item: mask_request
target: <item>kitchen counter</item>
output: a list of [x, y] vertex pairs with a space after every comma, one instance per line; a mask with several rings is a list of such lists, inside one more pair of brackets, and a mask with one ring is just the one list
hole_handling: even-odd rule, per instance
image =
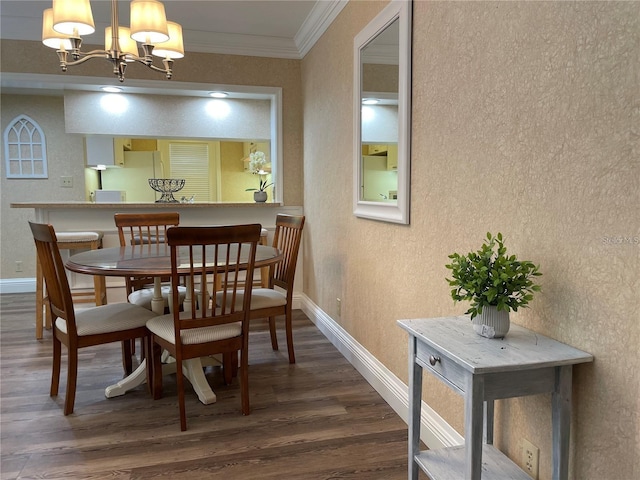
[[96, 203], [81, 201], [70, 201], [38, 202], [15, 202], [10, 204], [11, 208], [25, 208], [34, 209], [36, 222], [52, 224], [57, 231], [77, 231], [98, 230], [104, 233], [103, 243], [105, 248], [120, 245], [113, 215], [119, 212], [139, 213], [150, 212], [179, 212], [181, 225], [218, 225], [259, 223], [269, 230], [275, 229], [275, 220], [278, 213], [297, 215], [304, 214], [301, 206], [284, 206], [279, 203], [213, 203], [206, 202], [184, 203]]
[[[272, 241], [277, 214], [303, 215], [303, 206], [284, 206], [279, 203], [210, 203], [206, 202], [184, 203], [96, 203], [81, 201], [63, 201], [45, 202], [10, 202], [11, 208], [34, 209], [36, 222], [52, 224], [57, 231], [103, 231], [103, 244], [105, 248], [119, 246], [119, 239], [113, 216], [119, 212], [139, 213], [164, 211], [180, 213], [180, 226], [217, 225], [225, 225], [259, 223], [269, 231], [268, 242]], [[107, 286], [115, 286], [122, 283], [121, 279], [107, 279]], [[72, 274], [72, 286], [84, 286], [76, 282], [75, 274]], [[296, 275], [302, 283], [302, 274], [300, 270]], [[298, 262], [298, 268], [302, 270], [302, 262]], [[300, 289], [298, 285], [293, 290]]]

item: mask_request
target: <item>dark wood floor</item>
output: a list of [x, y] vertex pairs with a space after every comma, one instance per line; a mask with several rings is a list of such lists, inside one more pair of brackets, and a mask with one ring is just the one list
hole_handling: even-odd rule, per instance
[[62, 412], [67, 364], [64, 357], [60, 396], [52, 399], [48, 395], [51, 371], [51, 334], [46, 330], [44, 341], [34, 339], [34, 298], [32, 294], [0, 295], [1, 479], [243, 479], [364, 479], [404, 479], [407, 475], [407, 426], [300, 311], [295, 312], [294, 329], [297, 363], [289, 366], [286, 356], [286, 344], [280, 330], [281, 351], [271, 351], [268, 332], [262, 321], [253, 326], [250, 341], [250, 393], [252, 413], [245, 417], [241, 416], [238, 385], [224, 386], [219, 368], [208, 367], [207, 377], [217, 395], [217, 403], [207, 406], [200, 404], [188, 383], [187, 406], [188, 432], [180, 432], [174, 374], [165, 378], [165, 397], [153, 402], [143, 385], [121, 397], [105, 399], [104, 387], [122, 378], [119, 344], [84, 349], [81, 353], [75, 412], [66, 418]]

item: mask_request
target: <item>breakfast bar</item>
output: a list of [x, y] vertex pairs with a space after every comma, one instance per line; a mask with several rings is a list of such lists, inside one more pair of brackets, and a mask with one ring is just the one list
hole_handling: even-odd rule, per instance
[[[130, 202], [96, 203], [83, 201], [39, 202], [19, 202], [11, 203], [11, 208], [33, 209], [35, 213], [34, 220], [39, 223], [48, 223], [53, 225], [57, 231], [99, 231], [103, 233], [103, 248], [115, 247], [119, 246], [118, 232], [114, 222], [114, 215], [119, 212], [136, 213], [167, 212], [180, 212], [180, 225], [186, 226], [209, 225], [223, 225], [259, 223], [269, 231], [269, 244], [275, 227], [276, 214], [280, 213], [294, 215], [303, 215], [303, 208], [299, 206], [285, 206], [280, 203], [231, 203], [209, 202], [181, 203], [136, 203]], [[71, 286], [83, 288], [88, 285], [89, 278], [71, 274]], [[114, 277], [107, 280], [107, 286], [117, 287], [122, 284], [122, 278]], [[302, 278], [301, 271], [297, 271], [297, 278]], [[298, 262], [298, 269], [302, 269], [302, 262]]]

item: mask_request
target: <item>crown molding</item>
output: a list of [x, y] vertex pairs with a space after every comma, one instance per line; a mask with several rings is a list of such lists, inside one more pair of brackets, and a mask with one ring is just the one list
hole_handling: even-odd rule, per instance
[[276, 37], [253, 35], [211, 33], [207, 32], [183, 30], [185, 47], [188, 52], [210, 53], [267, 57], [294, 59], [301, 59], [300, 54], [292, 39], [281, 37]]
[[317, 2], [293, 39], [279, 37], [233, 34], [224, 34], [194, 31], [184, 29], [183, 33], [187, 50], [195, 52], [268, 57], [295, 59], [302, 59], [310, 50], [347, 4], [349, 0], [325, 0]]
[[300, 56], [299, 58], [303, 58], [311, 49], [332, 23], [342, 10], [347, 4], [349, 0], [327, 0], [317, 2], [295, 36], [294, 41]]
[[[346, 5], [349, 0], [321, 0], [316, 3], [294, 38], [254, 35], [213, 33], [183, 28], [183, 34], [186, 52], [212, 53], [295, 59], [302, 59], [309, 51], [331, 24]], [[17, 40], [27, 40], [34, 41], [29, 32], [41, 32], [41, 19], [32, 17], [14, 17], [3, 15], [2, 24], [2, 38]], [[100, 30], [104, 27], [99, 25]]]

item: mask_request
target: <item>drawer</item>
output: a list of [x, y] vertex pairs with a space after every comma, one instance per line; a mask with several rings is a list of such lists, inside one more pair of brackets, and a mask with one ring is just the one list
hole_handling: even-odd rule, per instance
[[464, 369], [440, 351], [426, 344], [418, 342], [417, 349], [417, 362], [425, 369], [448, 385], [456, 390], [461, 394], [464, 393], [464, 389], [466, 373]]

